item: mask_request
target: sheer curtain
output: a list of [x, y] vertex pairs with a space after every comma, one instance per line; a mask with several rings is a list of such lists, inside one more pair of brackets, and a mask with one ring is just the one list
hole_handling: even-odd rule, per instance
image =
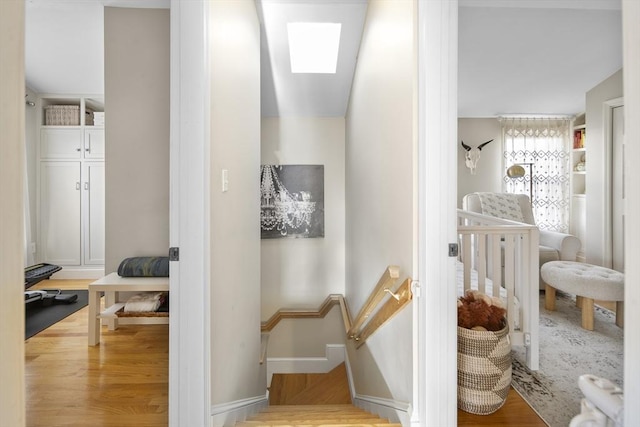
[[[570, 124], [569, 118], [500, 118], [502, 126], [504, 154], [504, 164], [503, 187], [505, 192], [526, 194], [530, 196], [536, 223], [542, 229], [569, 232], [570, 184], [569, 150]], [[525, 171], [525, 177], [510, 178], [505, 171], [514, 164], [521, 164]]]

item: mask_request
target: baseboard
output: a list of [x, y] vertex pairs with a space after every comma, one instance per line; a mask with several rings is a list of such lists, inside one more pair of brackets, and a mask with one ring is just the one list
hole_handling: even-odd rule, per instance
[[345, 357], [346, 349], [344, 344], [327, 344], [325, 350], [325, 357], [310, 357], [288, 358], [267, 358], [267, 386], [270, 386], [272, 375], [278, 373], [326, 373], [330, 371], [341, 363], [345, 362]]
[[398, 422], [402, 424], [402, 426], [406, 427], [411, 425], [412, 408], [410, 403], [363, 395], [355, 395], [353, 398], [354, 405], [367, 411], [375, 414], [383, 418], [387, 418], [392, 422]]
[[51, 279], [98, 279], [104, 277], [104, 267], [77, 267], [79, 268], [71, 267], [65, 267], [63, 266], [62, 270], [55, 273], [51, 277]]
[[244, 399], [228, 403], [211, 406], [211, 415], [210, 426], [214, 427], [233, 426], [237, 422], [245, 421], [248, 416], [256, 413], [268, 405], [268, 399], [266, 395], [262, 396], [257, 396], [253, 398]]
[[345, 347], [345, 362], [352, 401], [355, 406], [377, 415], [383, 418], [388, 418], [391, 422], [400, 423], [404, 427], [408, 427], [412, 425], [411, 421], [413, 408], [410, 403], [364, 395], [359, 395], [356, 391], [350, 362]]
[[118, 325], [137, 325], [141, 324], [145, 325], [154, 324], [169, 324], [169, 317], [118, 317]]

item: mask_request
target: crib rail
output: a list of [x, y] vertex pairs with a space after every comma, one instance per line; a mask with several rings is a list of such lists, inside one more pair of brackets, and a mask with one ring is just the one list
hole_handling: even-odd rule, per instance
[[527, 364], [531, 370], [538, 370], [538, 350], [539, 288], [538, 282], [539, 266], [538, 248], [539, 242], [539, 232], [536, 226], [500, 219], [458, 209], [458, 236], [460, 245], [459, 260], [463, 266], [462, 281], [464, 290], [474, 288], [495, 296], [506, 293], [507, 317], [512, 345], [524, 345], [527, 350]]

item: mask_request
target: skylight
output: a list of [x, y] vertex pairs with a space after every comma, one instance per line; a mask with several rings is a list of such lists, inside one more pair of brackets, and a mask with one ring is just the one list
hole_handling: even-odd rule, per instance
[[291, 68], [292, 73], [336, 73], [341, 27], [341, 23], [328, 23], [306, 22], [304, 23], [288, 23], [287, 26], [290, 54]]

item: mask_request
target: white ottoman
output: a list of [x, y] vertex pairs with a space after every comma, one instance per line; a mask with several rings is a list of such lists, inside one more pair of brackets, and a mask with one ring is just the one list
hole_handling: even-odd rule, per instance
[[594, 319], [594, 300], [609, 301], [616, 301], [616, 325], [623, 327], [624, 307], [624, 274], [617, 271], [602, 267], [584, 263], [567, 261], [551, 261], [542, 265], [540, 273], [545, 283], [545, 308], [551, 311], [555, 310], [555, 295], [557, 290], [576, 295], [580, 307], [582, 311], [582, 328], [593, 331]]

